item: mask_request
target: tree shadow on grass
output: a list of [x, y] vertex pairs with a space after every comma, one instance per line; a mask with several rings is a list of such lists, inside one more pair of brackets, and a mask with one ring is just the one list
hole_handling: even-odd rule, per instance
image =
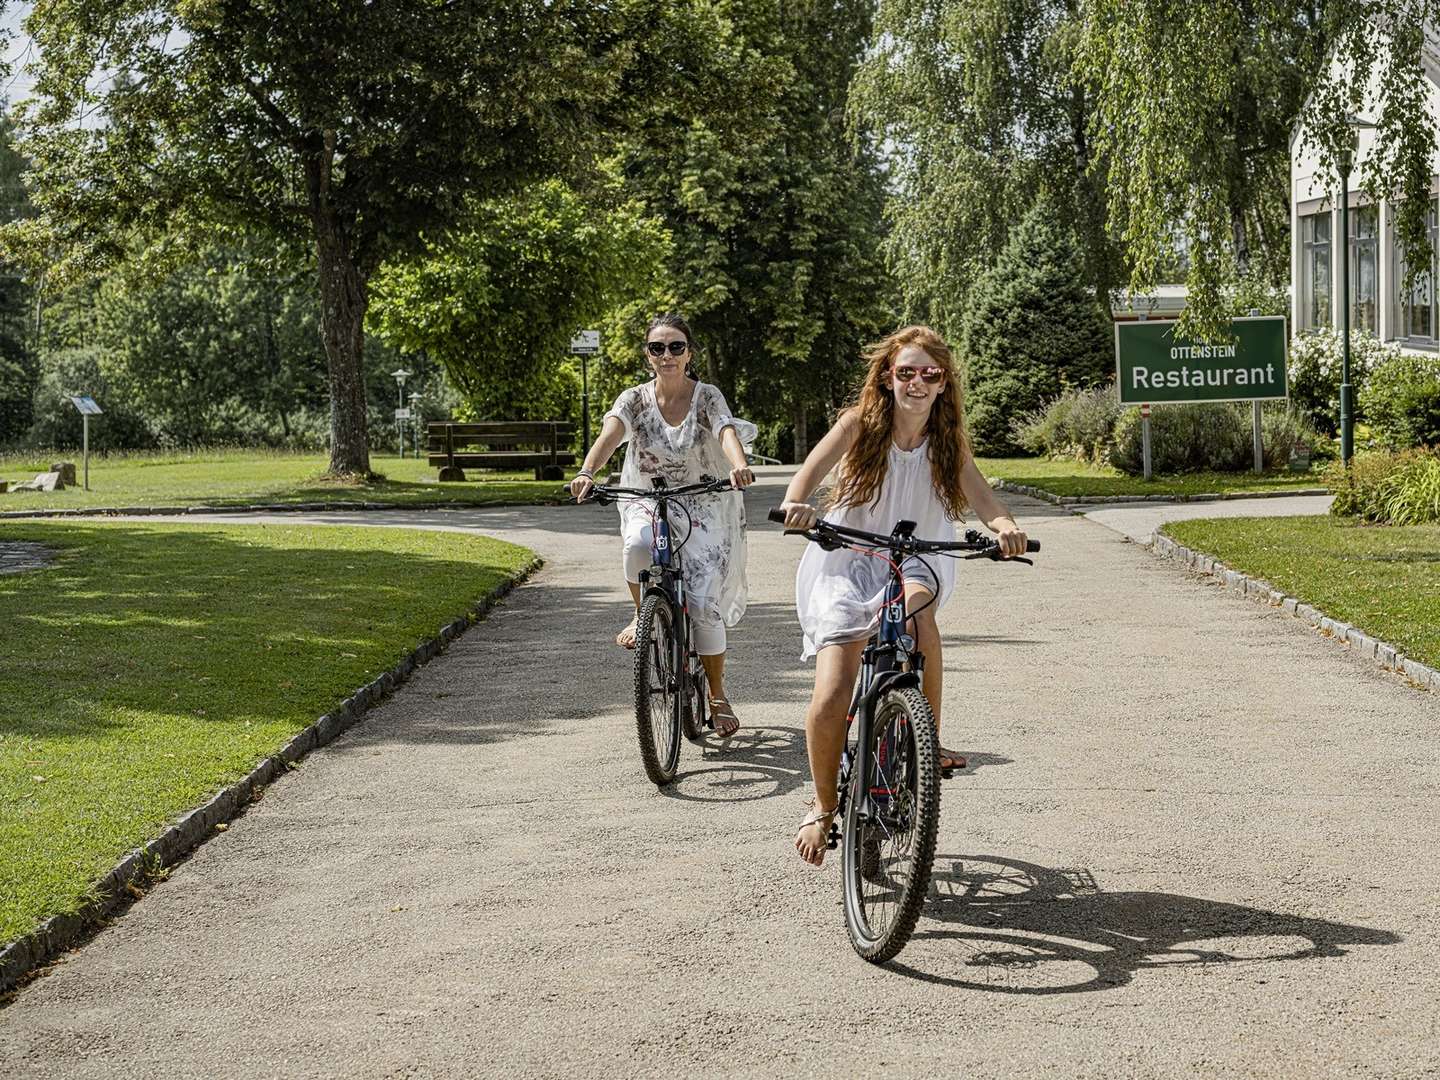
[[217, 726], [293, 717], [298, 724], [310, 721], [381, 672], [504, 579], [505, 565], [369, 546], [306, 547], [279, 540], [278, 530], [226, 532], [212, 527], [140, 528], [126, 526], [26, 525], [6, 531], [44, 541], [61, 552], [54, 565], [42, 572], [0, 579], [0, 619], [8, 629], [0, 643], [0, 684], [19, 706], [0, 712], [0, 733], [45, 737], [106, 727], [105, 715], [130, 709], [197, 720]]
[[1051, 868], [997, 855], [937, 855], [930, 892], [912, 944], [939, 940], [956, 947], [943, 971], [925, 971], [896, 960], [891, 968], [917, 980], [958, 988], [1015, 994], [1048, 995], [1108, 989], [1128, 985], [1143, 971], [1201, 965], [1264, 964], [1343, 956], [1351, 945], [1393, 945], [1403, 939], [1392, 932], [1279, 913], [1244, 905], [1162, 892], [1104, 892], [1088, 870]]

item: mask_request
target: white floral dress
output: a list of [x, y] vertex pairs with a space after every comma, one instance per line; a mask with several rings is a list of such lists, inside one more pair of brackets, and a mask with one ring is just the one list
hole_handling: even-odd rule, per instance
[[[889, 563], [845, 548], [828, 551], [813, 543], [807, 545], [797, 569], [796, 588], [797, 613], [804, 635], [802, 658], [806, 660], [828, 645], [867, 639], [875, 631], [888, 579]], [[899, 519], [916, 521], [915, 536], [928, 540], [950, 541], [956, 539], [956, 529], [933, 485], [927, 440], [912, 451], [901, 450], [891, 442], [887, 472], [876, 503], [833, 510], [823, 516], [832, 523], [875, 533], [889, 534]], [[936, 609], [943, 605], [952, 593], [955, 570], [952, 559], [942, 556], [926, 556], [923, 564], [914, 557], [902, 564], [903, 577], [936, 592]]]
[[[606, 415], [615, 417], [624, 425], [627, 450], [621, 474], [621, 486], [649, 489], [654, 476], [663, 475], [672, 488], [699, 482], [702, 476], [724, 478], [731, 468], [722, 451], [719, 437], [725, 427], [734, 427], [742, 445], [752, 444], [757, 432], [753, 424], [733, 416], [721, 390], [704, 382], [695, 383], [688, 413], [677, 427], [667, 423], [659, 410], [653, 381], [622, 392]], [[671, 512], [672, 531], [680, 556], [692, 616], [699, 627], [734, 626], [744, 613], [748, 602], [744, 502], [740, 492], [726, 492], [680, 500], [689, 514]], [[619, 504], [626, 553], [641, 556], [650, 549], [652, 502], [628, 499]], [[633, 558], [627, 558], [627, 577], [632, 581]]]

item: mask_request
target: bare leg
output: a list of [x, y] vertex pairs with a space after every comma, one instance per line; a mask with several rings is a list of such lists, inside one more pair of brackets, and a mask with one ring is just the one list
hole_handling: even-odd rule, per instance
[[634, 648], [638, 615], [638, 609], [641, 599], [640, 584], [626, 581], [631, 595], [635, 610], [629, 623], [617, 634], [616, 643], [626, 648]]
[[[807, 749], [815, 788], [814, 810], [816, 814], [831, 814], [836, 807], [839, 768], [847, 730], [847, 714], [865, 641], [860, 641], [824, 647], [817, 656], [815, 687], [806, 716]], [[818, 867], [823, 862], [830, 821], [828, 816], [819, 821], [806, 820], [797, 834], [794, 846], [804, 860]]]
[[[915, 635], [917, 649], [925, 656], [925, 669], [923, 675], [923, 690], [935, 720], [937, 744], [944, 746], [940, 739], [941, 711], [943, 680], [943, 648], [935, 617], [935, 608], [927, 605], [934, 594], [918, 585], [906, 587], [907, 611], [926, 607], [910, 622], [911, 632]], [[941, 769], [965, 768], [964, 758], [941, 749]]]
[[707, 675], [709, 706], [716, 733], [720, 738], [729, 738], [739, 729], [740, 723], [728, 701], [724, 686], [725, 652], [711, 655], [701, 654], [700, 658]]

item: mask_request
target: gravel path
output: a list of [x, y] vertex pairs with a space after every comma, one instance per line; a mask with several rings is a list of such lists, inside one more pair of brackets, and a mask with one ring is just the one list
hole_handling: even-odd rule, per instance
[[859, 962], [844, 939], [836, 865], [812, 872], [789, 851], [805, 787], [801, 716], [812, 676], [800, 663], [790, 584], [802, 544], [763, 520], [784, 479], [771, 470], [750, 499], [752, 609], [733, 639], [733, 697], [747, 730], [726, 751], [685, 749], [680, 780], [659, 794], [641, 773], [628, 706], [629, 658], [607, 642], [623, 620], [614, 510], [569, 508], [370, 515], [367, 524], [482, 528], [540, 550], [548, 566], [359, 726], [313, 757], [108, 929], [0, 1010], [0, 1072], [7, 1077], [616, 1077], [841, 1075], [1023, 1077], [1434, 1077], [1440, 1069], [1440, 829], [1440, 707], [1275, 613], [1225, 594], [1088, 521], [1035, 501], [1011, 500], [1045, 550], [1035, 569], [968, 563], [940, 625], [946, 640], [946, 743], [971, 754], [971, 772], [946, 783], [934, 892], [911, 946], [886, 970]]

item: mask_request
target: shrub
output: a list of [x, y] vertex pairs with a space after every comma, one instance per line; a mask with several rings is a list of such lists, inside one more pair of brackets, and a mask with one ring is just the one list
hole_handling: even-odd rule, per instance
[[1397, 450], [1420, 446], [1440, 446], [1440, 358], [1397, 353], [1374, 367], [1359, 395], [1359, 406], [1366, 418], [1374, 438], [1386, 449]]
[[1330, 512], [1339, 516], [1353, 516], [1377, 524], [1404, 525], [1440, 523], [1440, 450], [1405, 450], [1399, 453], [1379, 452], [1358, 454], [1348, 470], [1336, 463], [1327, 472], [1327, 481], [1336, 494]]
[[[1247, 404], [1213, 403], [1209, 404], [1158, 406], [1151, 411], [1152, 467], [1155, 473], [1179, 473], [1197, 471], [1243, 471], [1254, 466], [1252, 408]], [[1262, 407], [1261, 437], [1265, 467], [1284, 467], [1296, 445], [1304, 446], [1314, 456], [1322, 456], [1329, 445], [1302, 413], [1277, 404]], [[1126, 408], [1117, 421], [1110, 453], [1110, 464], [1131, 475], [1143, 474], [1142, 420], [1138, 409]]]
[[1083, 258], [1073, 232], [1059, 221], [1054, 205], [1044, 197], [1016, 224], [994, 266], [978, 280], [964, 321], [962, 352], [965, 360], [967, 425], [977, 454], [1001, 454], [1019, 449], [1011, 435], [1011, 421], [1035, 410], [1069, 386], [1089, 387], [1103, 380], [1113, 369], [1112, 332], [1107, 314], [1085, 276]]
[[1113, 433], [1121, 411], [1114, 385], [1109, 384], [1089, 389], [1073, 389], [1064, 392], [1041, 407], [1012, 422], [1012, 440], [1029, 452], [1099, 464], [1107, 462]]
[[[1340, 334], [1332, 329], [1299, 334], [1292, 340], [1288, 362], [1290, 400], [1292, 404], [1306, 413], [1318, 431], [1333, 436], [1338, 432], [1339, 414], [1339, 392], [1342, 364]], [[1398, 345], [1382, 342], [1365, 332], [1351, 331], [1351, 382], [1357, 389], [1356, 420], [1366, 415], [1361, 399], [1371, 371], [1401, 355]]]

